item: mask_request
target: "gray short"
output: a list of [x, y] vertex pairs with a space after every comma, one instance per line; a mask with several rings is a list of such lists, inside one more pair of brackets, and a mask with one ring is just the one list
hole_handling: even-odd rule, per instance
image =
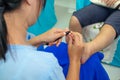
[[99, 22], [103, 22], [104, 20], [105, 24], [108, 24], [112, 26], [115, 30], [117, 35], [116, 36], [120, 35], [120, 10], [112, 9], [99, 6], [94, 4], [90, 4], [90, 5], [80, 10], [74, 12], [73, 15], [74, 16], [76, 16], [80, 23], [83, 27], [91, 24]]

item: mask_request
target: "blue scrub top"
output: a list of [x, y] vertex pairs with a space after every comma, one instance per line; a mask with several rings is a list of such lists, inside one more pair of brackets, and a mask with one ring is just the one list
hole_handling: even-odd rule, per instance
[[10, 45], [9, 48], [8, 52], [6, 54], [6, 59], [5, 63], [2, 59], [0, 62], [0, 80], [65, 80], [65, 78], [63, 74], [62, 69], [59, 65], [57, 59], [53, 56], [52, 52], [51, 54], [46, 53], [48, 52], [37, 51], [35, 47], [31, 46], [15, 45]]

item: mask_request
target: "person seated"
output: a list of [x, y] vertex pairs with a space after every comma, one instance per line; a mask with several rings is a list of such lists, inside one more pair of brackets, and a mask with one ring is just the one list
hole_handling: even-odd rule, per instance
[[112, 43], [114, 39], [118, 37], [120, 33], [120, 20], [119, 13], [120, 15], [120, 10], [116, 9], [113, 9], [109, 8], [109, 7], [113, 5], [118, 0], [102, 0], [100, 1], [106, 3], [107, 6], [110, 6], [108, 7], [104, 7], [97, 5], [93, 3], [92, 3], [84, 8], [80, 10], [74, 12], [70, 20], [70, 22], [69, 29], [73, 31], [76, 31], [80, 33], [82, 32], [82, 28], [88, 25], [93, 24], [99, 22], [104, 22], [104, 24], [101, 29], [100, 32], [92, 41], [88, 42], [83, 42], [85, 46], [85, 48], [81, 59], [81, 63], [83, 64], [87, 61], [90, 56], [94, 54], [94, 53], [104, 49], [105, 48]]

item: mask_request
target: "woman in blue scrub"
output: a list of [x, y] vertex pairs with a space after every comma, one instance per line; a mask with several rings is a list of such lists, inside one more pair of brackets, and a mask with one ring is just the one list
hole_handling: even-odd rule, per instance
[[[45, 42], [47, 42], [51, 44], [49, 45], [55, 44], [59, 45], [60, 40], [55, 41], [56, 39], [65, 35], [64, 33], [66, 32], [65, 30], [57, 29], [53, 29], [47, 32], [46, 33], [36, 37], [36, 38], [29, 40], [31, 41], [26, 41], [27, 28], [36, 22], [37, 19], [40, 11], [42, 10], [40, 9], [44, 9], [45, 0], [0, 0], [0, 80], [65, 80], [65, 78], [63, 74], [62, 69], [58, 63], [57, 59], [51, 54], [48, 54], [48, 52], [41, 51], [37, 51], [36, 47], [32, 46], [33, 45], [41, 44]], [[79, 80], [79, 73], [81, 64], [80, 61], [81, 55], [83, 48], [82, 44], [82, 38], [80, 34], [72, 32], [72, 33], [68, 35], [68, 47], [69, 57], [70, 63], [68, 73], [66, 80]], [[76, 44], [78, 43], [78, 40], [80, 44]], [[80, 40], [81, 40], [81, 42], [79, 41]]]

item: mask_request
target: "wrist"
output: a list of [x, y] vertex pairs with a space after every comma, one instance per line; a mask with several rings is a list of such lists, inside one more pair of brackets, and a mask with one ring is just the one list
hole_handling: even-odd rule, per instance
[[39, 36], [37, 36], [36, 39], [36, 43], [40, 45], [45, 44], [47, 42], [43, 39], [45, 38], [41, 35]]
[[81, 64], [80, 60], [70, 60], [70, 65], [77, 64], [77, 65], [81, 65]]
[[73, 61], [70, 61], [69, 66], [69, 67], [72, 66], [73, 68], [73, 66], [77, 69], [78, 67], [78, 70], [81, 66], [81, 63], [79, 59], [79, 63], [77, 60], [77, 62]]
[[41, 36], [37, 36], [35, 37], [30, 40], [30, 44], [32, 44], [34, 46], [38, 46], [42, 44], [42, 40]]

